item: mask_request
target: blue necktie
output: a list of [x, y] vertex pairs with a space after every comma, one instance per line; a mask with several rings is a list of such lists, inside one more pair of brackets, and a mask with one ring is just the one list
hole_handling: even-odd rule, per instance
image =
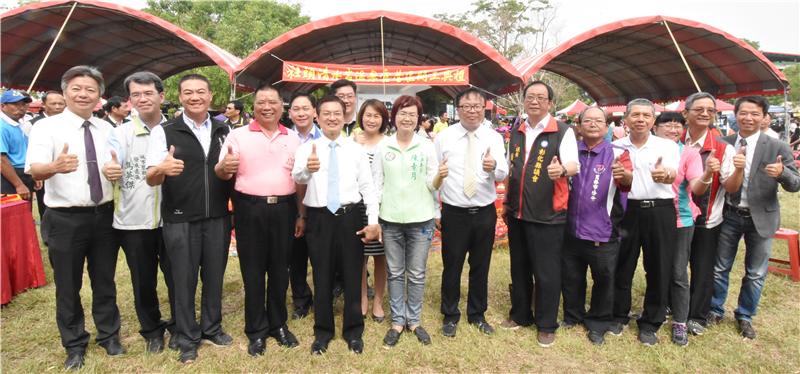
[[327, 195], [327, 207], [330, 212], [335, 214], [338, 210], [340, 206], [339, 193], [339, 179], [338, 160], [336, 150], [337, 142], [332, 142], [328, 144], [330, 148], [329, 159]]

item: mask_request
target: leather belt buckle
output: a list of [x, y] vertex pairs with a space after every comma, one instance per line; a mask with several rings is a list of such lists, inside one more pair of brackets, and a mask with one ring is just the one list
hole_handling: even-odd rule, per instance
[[266, 199], [267, 204], [277, 204], [278, 202], [278, 197], [276, 196], [267, 196]]
[[466, 208], [467, 212], [467, 213], [472, 215], [477, 214], [480, 208], [481, 207], [469, 207], [471, 208]]
[[751, 213], [749, 209], [747, 208], [736, 207], [735, 210], [738, 215], [742, 217], [751, 217]]
[[639, 206], [644, 209], [651, 208], [655, 207], [655, 201], [649, 200], [644, 200], [639, 202]]

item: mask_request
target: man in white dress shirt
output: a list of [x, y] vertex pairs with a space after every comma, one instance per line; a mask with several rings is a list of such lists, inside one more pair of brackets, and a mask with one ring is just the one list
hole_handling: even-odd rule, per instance
[[460, 297], [460, 279], [466, 257], [469, 252], [469, 286], [467, 306], [468, 322], [489, 336], [495, 330], [485, 319], [488, 301], [488, 277], [497, 217], [494, 205], [496, 198], [495, 182], [504, 180], [509, 172], [502, 136], [493, 130], [484, 117], [485, 98], [481, 91], [471, 88], [460, 93], [455, 99], [460, 121], [440, 132], [435, 139], [435, 146], [440, 165], [440, 173], [433, 185], [440, 186], [440, 198], [442, 203], [441, 224], [443, 269], [441, 291], [441, 311], [443, 315], [442, 334], [447, 337], [454, 337], [461, 314], [458, 308]]
[[32, 128], [26, 160], [25, 171], [38, 180], [45, 180], [45, 202], [48, 207], [42, 226], [48, 230], [48, 252], [56, 288], [56, 320], [66, 354], [65, 369], [74, 370], [82, 367], [89, 335], [84, 328], [84, 314], [80, 296], [84, 264], [88, 261], [88, 270], [92, 288], [92, 316], [98, 331], [96, 341], [111, 356], [126, 353], [119, 340], [120, 316], [116, 301], [115, 272], [119, 247], [116, 235], [112, 227], [113, 211], [113, 186], [100, 172], [100, 166], [108, 160], [107, 140], [113, 128], [109, 123], [92, 116], [92, 111], [104, 91], [104, 81], [101, 73], [95, 68], [87, 66], [75, 66], [63, 74], [61, 84], [68, 108], [60, 114], [43, 119]]
[[[330, 340], [335, 336], [331, 286], [337, 269], [343, 278], [344, 297], [343, 330], [342, 335], [347, 342], [349, 350], [359, 354], [363, 352], [364, 344], [362, 338], [364, 327], [360, 306], [361, 270], [363, 262], [363, 242], [381, 239], [381, 230], [378, 224], [378, 201], [367, 156], [362, 147], [350, 138], [340, 135], [344, 124], [345, 103], [335, 96], [327, 96], [320, 100], [318, 108], [319, 123], [324, 136], [301, 145], [296, 154], [292, 175], [297, 184], [308, 184], [303, 203], [307, 208], [306, 238], [313, 271], [315, 316], [314, 332], [315, 340], [311, 347], [312, 354], [321, 354], [326, 351]], [[367, 209], [368, 225], [363, 227], [359, 206], [362, 200]]]

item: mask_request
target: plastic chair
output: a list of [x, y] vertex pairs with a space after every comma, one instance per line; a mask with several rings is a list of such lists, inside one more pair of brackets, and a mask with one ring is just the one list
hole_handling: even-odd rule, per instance
[[794, 230], [784, 228], [780, 228], [774, 235], [774, 239], [782, 240], [786, 240], [789, 254], [789, 261], [770, 257], [769, 262], [777, 263], [790, 266], [788, 268], [781, 266], [769, 266], [768, 269], [771, 272], [789, 275], [793, 282], [800, 282], [800, 241], [798, 232]]

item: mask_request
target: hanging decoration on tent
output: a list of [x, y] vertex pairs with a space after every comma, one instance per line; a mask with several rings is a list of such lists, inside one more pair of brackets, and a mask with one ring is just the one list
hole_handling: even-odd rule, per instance
[[469, 85], [469, 66], [393, 66], [336, 64], [284, 61], [282, 81], [313, 83], [329, 83], [341, 79], [348, 79], [360, 85], [427, 85], [431, 86], [444, 85], [450, 86], [457, 85]]

